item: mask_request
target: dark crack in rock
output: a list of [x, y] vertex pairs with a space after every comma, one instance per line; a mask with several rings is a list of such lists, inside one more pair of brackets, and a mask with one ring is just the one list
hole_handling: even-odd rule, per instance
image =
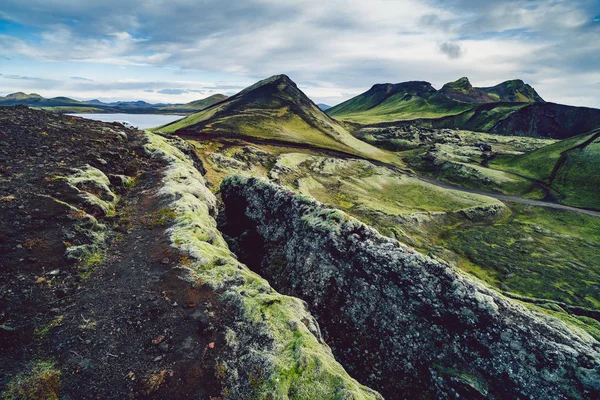
[[535, 313], [455, 271], [451, 267], [424, 256], [335, 209], [327, 207], [313, 200], [297, 196], [281, 187], [260, 179], [233, 176], [224, 180], [221, 187], [227, 218], [223, 229], [239, 251], [240, 260], [256, 270], [280, 292], [296, 296], [308, 302], [322, 329], [324, 338], [347, 370], [360, 381], [379, 391], [387, 398], [530, 398], [534, 399], [595, 398], [600, 397], [600, 344], [582, 332], [575, 333], [560, 321]]

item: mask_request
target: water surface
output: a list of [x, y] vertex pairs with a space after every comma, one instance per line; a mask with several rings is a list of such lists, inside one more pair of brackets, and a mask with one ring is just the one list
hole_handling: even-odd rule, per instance
[[119, 113], [107, 114], [78, 113], [74, 114], [67, 114], [69, 115], [105, 122], [125, 122], [140, 129], [145, 129], [157, 127], [174, 121], [183, 118], [183, 116], [177, 115], [146, 114], [133, 114]]

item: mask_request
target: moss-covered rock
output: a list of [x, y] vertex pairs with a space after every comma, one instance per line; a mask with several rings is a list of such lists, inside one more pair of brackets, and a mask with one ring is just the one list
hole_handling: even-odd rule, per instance
[[237, 238], [241, 259], [267, 278], [278, 291], [299, 297], [308, 302], [336, 356], [353, 375], [389, 398], [592, 398], [600, 395], [600, 344], [589, 335], [581, 331], [577, 334], [563, 322], [529, 310], [459, 273], [447, 265], [424, 256], [392, 239], [381, 236], [376, 231], [339, 211], [302, 197], [265, 180], [233, 176], [223, 180], [221, 191], [226, 208], [226, 233]]
[[102, 215], [113, 215], [115, 212], [115, 206], [118, 200], [117, 196], [111, 191], [109, 178], [100, 170], [89, 165], [85, 165], [80, 168], [72, 168], [70, 175], [55, 177], [55, 184], [63, 193], [64, 199], [70, 203], [79, 204], [90, 209], [92, 211]]
[[145, 149], [152, 156], [163, 158], [168, 164], [163, 173], [163, 185], [159, 192], [170, 209], [175, 211], [175, 219], [167, 231], [172, 246], [188, 255], [189, 261], [179, 267], [187, 270], [187, 279], [194, 285], [207, 285], [218, 293], [223, 301], [232, 309], [234, 314], [226, 335], [229, 351], [220, 364], [217, 373], [224, 382], [229, 398], [241, 399], [260, 398], [285, 399], [381, 399], [380, 395], [354, 381], [334, 358], [329, 347], [324, 343], [317, 323], [307, 310], [306, 304], [297, 298], [281, 295], [271, 288], [267, 282], [236, 259], [218, 230], [214, 217], [217, 211], [215, 197], [206, 187], [204, 178], [184, 153], [170, 144], [176, 140], [149, 133]]
[[45, 361], [38, 361], [32, 363], [29, 368], [11, 379], [6, 387], [6, 390], [2, 394], [2, 398], [6, 400], [58, 400], [58, 396], [60, 389], [60, 381], [61, 371], [56, 368], [53, 362]]

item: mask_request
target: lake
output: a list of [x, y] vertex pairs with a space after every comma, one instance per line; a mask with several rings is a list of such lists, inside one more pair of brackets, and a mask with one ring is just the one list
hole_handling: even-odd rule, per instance
[[82, 114], [68, 114], [68, 115], [105, 122], [125, 122], [140, 129], [145, 129], [157, 127], [185, 117], [178, 115], [145, 114], [128, 114], [124, 113], [104, 114], [96, 114], [84, 113]]

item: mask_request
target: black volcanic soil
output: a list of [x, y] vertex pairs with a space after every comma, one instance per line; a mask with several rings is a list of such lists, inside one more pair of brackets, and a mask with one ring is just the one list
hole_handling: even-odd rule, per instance
[[[177, 270], [172, 268], [181, 258], [169, 246], [164, 234], [164, 227], [151, 218], [161, 207], [155, 190], [160, 186], [162, 161], [147, 158], [142, 151], [143, 137], [141, 132], [125, 128], [121, 125], [78, 119], [20, 107], [7, 107], [0, 110], [0, 394], [17, 373], [27, 373], [35, 361], [54, 361], [61, 374], [61, 398], [82, 399], [167, 398], [220, 398], [221, 385], [215, 374], [216, 361], [223, 339], [219, 328], [227, 312], [209, 289], [193, 289], [179, 278]], [[64, 258], [65, 249], [78, 243], [70, 243], [68, 232], [75, 230], [79, 216], [65, 212], [62, 207], [49, 207], [48, 199], [39, 194], [60, 198], [64, 195], [54, 177], [69, 174], [69, 169], [88, 164], [108, 174], [118, 174], [136, 178], [136, 183], [129, 188], [111, 185], [111, 190], [120, 196], [115, 215], [108, 217], [100, 215], [96, 210], [79, 205], [106, 226], [105, 258], [85, 268]]]

